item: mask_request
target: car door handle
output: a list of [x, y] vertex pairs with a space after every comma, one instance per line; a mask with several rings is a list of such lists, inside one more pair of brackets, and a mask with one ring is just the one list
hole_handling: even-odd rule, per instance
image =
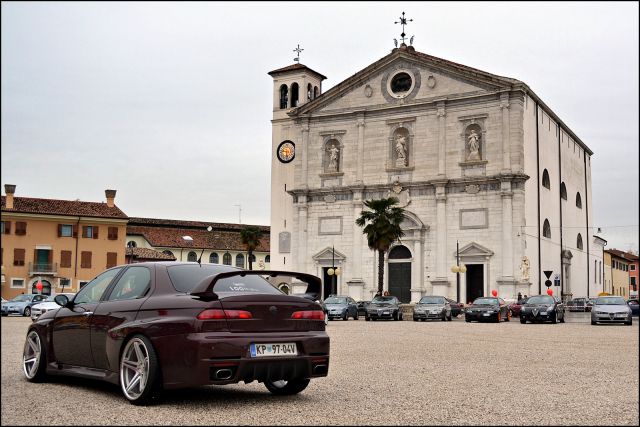
[[84, 312], [83, 315], [88, 316], [93, 314], [93, 312]]

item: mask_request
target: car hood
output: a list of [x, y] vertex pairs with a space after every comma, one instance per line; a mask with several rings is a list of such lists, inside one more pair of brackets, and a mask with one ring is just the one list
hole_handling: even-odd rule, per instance
[[544, 310], [553, 309], [554, 307], [554, 305], [542, 304], [536, 304], [532, 305], [523, 305], [521, 308], [521, 310], [533, 309]]
[[384, 309], [392, 308], [396, 308], [396, 305], [392, 304], [371, 304], [367, 306], [370, 309], [381, 309], [386, 308]]
[[630, 309], [628, 305], [595, 305], [592, 310], [598, 312], [612, 313], [613, 312], [625, 312], [629, 310], [627, 309]]
[[43, 310], [41, 309], [50, 310], [62, 307], [55, 302], [47, 302], [45, 303], [39, 303], [32, 306], [32, 309], [36, 309]]

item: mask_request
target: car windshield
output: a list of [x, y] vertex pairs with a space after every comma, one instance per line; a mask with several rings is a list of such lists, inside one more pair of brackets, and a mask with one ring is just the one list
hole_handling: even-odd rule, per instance
[[382, 297], [378, 297], [374, 298], [371, 302], [371, 304], [388, 304], [395, 303], [395, 299], [397, 298], [388, 296], [387, 297], [383, 296]]
[[12, 302], [27, 302], [31, 301], [31, 297], [30, 295], [26, 295], [22, 294], [24, 295], [19, 295], [15, 297], [10, 301]]
[[527, 302], [527, 304], [554, 304], [555, 300], [550, 296], [533, 296], [535, 297], [530, 297]]
[[345, 304], [347, 303], [346, 298], [330, 297], [325, 300], [325, 304]]
[[624, 305], [626, 304], [625, 300], [621, 297], [610, 297], [606, 298], [598, 298], [596, 301], [596, 305]]
[[478, 298], [472, 303], [475, 305], [498, 305], [498, 300], [495, 298]]
[[423, 297], [419, 302], [419, 304], [445, 304], [445, 299], [441, 297]]

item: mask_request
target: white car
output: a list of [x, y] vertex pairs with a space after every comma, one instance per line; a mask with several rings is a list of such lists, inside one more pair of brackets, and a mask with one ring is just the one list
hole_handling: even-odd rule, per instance
[[31, 307], [31, 317], [32, 321], [36, 321], [40, 315], [48, 311], [53, 310], [60, 308], [60, 306], [53, 299], [58, 295], [65, 295], [70, 301], [75, 295], [75, 293], [59, 293], [59, 294], [48, 296], [47, 299], [40, 303], [36, 304]]

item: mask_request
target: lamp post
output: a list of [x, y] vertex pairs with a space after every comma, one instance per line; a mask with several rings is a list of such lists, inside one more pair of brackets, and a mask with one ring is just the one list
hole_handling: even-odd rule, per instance
[[337, 293], [336, 284], [336, 276], [339, 276], [341, 273], [341, 269], [335, 267], [335, 254], [334, 247], [332, 244], [332, 268], [328, 268], [327, 274], [332, 277], [332, 285], [331, 290], [332, 288], [332, 294], [336, 294]]
[[456, 273], [457, 291], [457, 301], [460, 302], [460, 273], [466, 273], [467, 269], [465, 265], [460, 265], [459, 260], [459, 244], [457, 240], [456, 243], [456, 265], [454, 265], [451, 269], [452, 273]]

